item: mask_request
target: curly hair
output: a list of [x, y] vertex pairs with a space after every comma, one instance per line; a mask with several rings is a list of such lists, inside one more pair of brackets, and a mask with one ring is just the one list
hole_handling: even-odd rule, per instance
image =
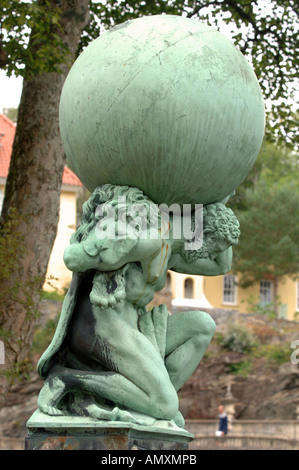
[[183, 259], [188, 262], [193, 262], [200, 258], [213, 258], [218, 254], [230, 246], [236, 245], [240, 236], [239, 223], [232, 210], [221, 203], [207, 204], [203, 208], [203, 242], [201, 248], [196, 250], [183, 250], [182, 255]]
[[[142, 204], [147, 207], [151, 206], [151, 210], [155, 209], [155, 204], [138, 188], [126, 186], [120, 186], [108, 184], [104, 184], [96, 188], [86, 202], [82, 205], [83, 212], [81, 222], [76, 232], [71, 237], [71, 243], [84, 241], [88, 236], [89, 233], [101, 218], [97, 213], [97, 209], [100, 205], [103, 213], [109, 204], [113, 207], [117, 207], [119, 214], [120, 214], [122, 210], [126, 210], [134, 204]], [[125, 205], [122, 206], [119, 202], [119, 197], [125, 197]]]

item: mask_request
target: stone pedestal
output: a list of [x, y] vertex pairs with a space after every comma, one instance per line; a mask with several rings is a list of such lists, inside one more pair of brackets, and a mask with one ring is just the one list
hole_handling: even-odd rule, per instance
[[155, 425], [151, 426], [143, 426], [133, 423], [101, 421], [94, 419], [82, 417], [74, 417], [48, 416], [37, 410], [27, 422], [28, 436], [25, 441], [25, 450], [102, 450], [107, 451], [140, 450], [188, 450], [188, 443], [193, 439], [193, 435], [185, 430], [178, 427], [171, 421], [156, 421]]

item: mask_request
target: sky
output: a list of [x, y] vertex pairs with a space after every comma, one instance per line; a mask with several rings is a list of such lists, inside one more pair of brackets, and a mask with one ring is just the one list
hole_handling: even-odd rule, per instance
[[17, 108], [19, 104], [22, 90], [22, 81], [23, 81], [22, 77], [7, 77], [5, 72], [2, 69], [0, 72], [0, 113], [2, 113], [4, 108]]

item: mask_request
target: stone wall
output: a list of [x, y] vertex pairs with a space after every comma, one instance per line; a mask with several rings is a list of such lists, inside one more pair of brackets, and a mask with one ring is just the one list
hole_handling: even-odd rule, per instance
[[299, 450], [299, 420], [282, 421], [270, 420], [237, 420], [233, 422], [232, 428], [227, 436], [219, 438], [214, 436], [218, 425], [218, 420], [186, 420], [186, 429], [190, 432], [194, 434], [195, 438], [188, 448], [193, 449], [211, 449], [215, 450], [242, 449], [264, 449]]
[[[193, 442], [189, 445], [189, 450], [227, 450], [234, 449], [245, 450], [249, 449], [278, 450], [299, 450], [299, 420], [282, 421], [268, 420], [242, 420], [233, 422], [233, 427], [227, 436], [219, 438], [214, 436], [217, 429], [218, 420], [187, 420], [185, 426], [188, 431], [194, 434], [195, 438]], [[24, 438], [0, 437], [0, 450], [24, 450]]]

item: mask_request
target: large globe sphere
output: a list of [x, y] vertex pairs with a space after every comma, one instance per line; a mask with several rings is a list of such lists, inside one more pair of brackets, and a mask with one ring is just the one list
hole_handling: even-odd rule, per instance
[[200, 22], [177, 16], [157, 15], [128, 21], [104, 33], [87, 47], [75, 62], [66, 79], [61, 96], [60, 107], [60, 126], [62, 140], [69, 166], [90, 191], [105, 183], [138, 187], [156, 203], [203, 204], [220, 201], [232, 193], [248, 174], [256, 159], [261, 146], [264, 132], [264, 106], [260, 88], [253, 70], [241, 53], [224, 35]]

